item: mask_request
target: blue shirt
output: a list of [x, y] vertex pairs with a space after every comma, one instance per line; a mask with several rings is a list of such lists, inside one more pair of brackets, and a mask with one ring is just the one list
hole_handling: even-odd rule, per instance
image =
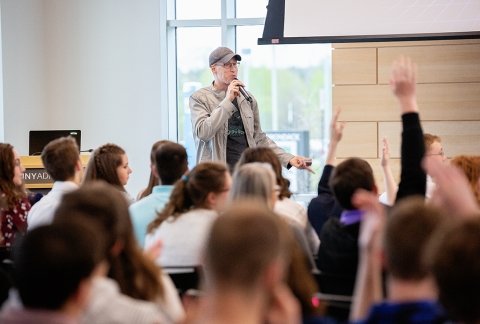
[[160, 185], [153, 187], [151, 194], [129, 206], [130, 216], [132, 221], [135, 237], [142, 248], [144, 245], [146, 231], [148, 224], [156, 218], [158, 212], [162, 210], [170, 198], [170, 194], [173, 189], [173, 185]]
[[427, 323], [441, 323], [446, 320], [444, 311], [437, 302], [424, 300], [422, 301], [399, 303], [394, 303], [384, 302], [373, 306], [370, 310], [370, 312], [365, 320], [357, 323]]

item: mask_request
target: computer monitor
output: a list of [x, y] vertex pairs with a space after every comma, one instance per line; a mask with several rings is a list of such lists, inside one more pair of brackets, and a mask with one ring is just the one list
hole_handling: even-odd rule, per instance
[[68, 136], [72, 136], [76, 141], [80, 150], [81, 144], [81, 130], [31, 130], [29, 133], [29, 155], [41, 155], [43, 148], [51, 141], [57, 138]]

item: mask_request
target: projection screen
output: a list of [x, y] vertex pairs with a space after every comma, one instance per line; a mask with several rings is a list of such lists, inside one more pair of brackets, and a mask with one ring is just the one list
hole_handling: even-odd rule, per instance
[[263, 36], [258, 40], [258, 44], [338, 43], [343, 42], [421, 40], [480, 38], [480, 0], [328, 0], [269, 0]]

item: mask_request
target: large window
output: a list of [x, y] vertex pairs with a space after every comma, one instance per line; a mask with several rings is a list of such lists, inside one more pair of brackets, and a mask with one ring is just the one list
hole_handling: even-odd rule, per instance
[[218, 46], [228, 46], [242, 56], [239, 77], [256, 98], [259, 104], [261, 125], [264, 131], [281, 146], [292, 153], [312, 157], [316, 175], [312, 175], [305, 171], [285, 170], [285, 176], [290, 179], [292, 191], [296, 193], [297, 198], [315, 191], [323, 165], [328, 133], [328, 124], [331, 108], [331, 47], [325, 44], [266, 46], [257, 46], [257, 40], [262, 34], [267, 0], [208, 0], [209, 5], [195, 5], [198, 1], [188, 0], [169, 0], [168, 6], [176, 10], [170, 10], [165, 22], [169, 41], [167, 64], [175, 64], [175, 69], [165, 67], [165, 71], [177, 71], [168, 75], [168, 84], [176, 84], [176, 91], [169, 91], [168, 102], [170, 115], [176, 114], [176, 139], [187, 147], [190, 167], [194, 166], [196, 154], [192, 134], [188, 98], [194, 91], [211, 83], [213, 79], [208, 64], [208, 54]]

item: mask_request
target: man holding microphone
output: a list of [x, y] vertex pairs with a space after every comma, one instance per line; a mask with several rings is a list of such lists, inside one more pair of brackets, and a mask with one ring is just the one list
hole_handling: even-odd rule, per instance
[[286, 152], [282, 149], [262, 131], [260, 124], [258, 106], [254, 97], [244, 89], [244, 84], [237, 77], [241, 56], [226, 47], [218, 47], [209, 55], [209, 63], [214, 79], [212, 84], [199, 90], [192, 94], [189, 104], [191, 112], [192, 128], [197, 150], [197, 163], [204, 161], [219, 161], [227, 163], [232, 171], [244, 149], [249, 147], [262, 146], [270, 147], [278, 156], [283, 166], [289, 168], [293, 166], [299, 169], [310, 169], [307, 165], [304, 157], [295, 156]]

